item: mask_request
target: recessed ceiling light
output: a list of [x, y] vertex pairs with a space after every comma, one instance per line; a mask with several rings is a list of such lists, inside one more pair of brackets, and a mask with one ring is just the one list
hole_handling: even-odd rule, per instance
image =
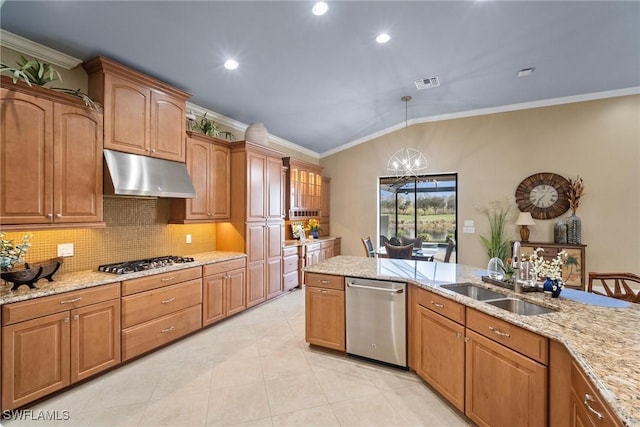
[[224, 67], [229, 70], [234, 70], [238, 68], [239, 64], [236, 60], [232, 59], [228, 59], [224, 64]]
[[376, 40], [377, 42], [382, 44], [387, 43], [390, 39], [391, 38], [389, 34], [385, 33], [380, 33], [376, 38]]
[[529, 67], [531, 68], [527, 68], [519, 70], [517, 74], [517, 77], [525, 77], [529, 76], [534, 72], [535, 68], [536, 67]]
[[326, 2], [320, 1], [315, 3], [312, 9], [313, 14], [317, 16], [320, 16], [325, 14], [328, 10], [328, 5]]

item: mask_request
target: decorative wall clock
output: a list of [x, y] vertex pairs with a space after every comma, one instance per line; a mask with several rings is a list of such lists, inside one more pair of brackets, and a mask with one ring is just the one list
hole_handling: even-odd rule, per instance
[[516, 202], [520, 211], [526, 212], [530, 212], [532, 217], [536, 219], [550, 219], [555, 218], [567, 212], [570, 206], [567, 196], [567, 192], [569, 189], [569, 181], [556, 173], [544, 173], [536, 173], [526, 178], [520, 183], [515, 192]]

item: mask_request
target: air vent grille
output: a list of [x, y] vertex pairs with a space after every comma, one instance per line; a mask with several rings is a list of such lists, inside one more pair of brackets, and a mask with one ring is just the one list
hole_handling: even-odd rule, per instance
[[414, 83], [415, 83], [417, 89], [420, 90], [432, 88], [440, 86], [439, 76], [433, 76], [435, 77], [431, 77], [423, 79], [416, 80]]

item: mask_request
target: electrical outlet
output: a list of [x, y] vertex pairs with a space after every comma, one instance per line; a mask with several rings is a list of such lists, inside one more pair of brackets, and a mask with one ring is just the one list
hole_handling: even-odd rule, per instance
[[74, 244], [72, 243], [67, 243], [65, 244], [58, 244], [57, 247], [57, 256], [60, 257], [69, 257], [74, 256]]
[[185, 239], [186, 244], [188, 244], [192, 243], [192, 238], [191, 234], [186, 234]]

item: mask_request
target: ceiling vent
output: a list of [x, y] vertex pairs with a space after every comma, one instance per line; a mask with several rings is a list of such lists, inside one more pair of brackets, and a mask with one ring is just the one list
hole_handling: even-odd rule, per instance
[[416, 88], [419, 90], [428, 89], [440, 86], [439, 76], [435, 76], [430, 78], [420, 79], [415, 81]]

